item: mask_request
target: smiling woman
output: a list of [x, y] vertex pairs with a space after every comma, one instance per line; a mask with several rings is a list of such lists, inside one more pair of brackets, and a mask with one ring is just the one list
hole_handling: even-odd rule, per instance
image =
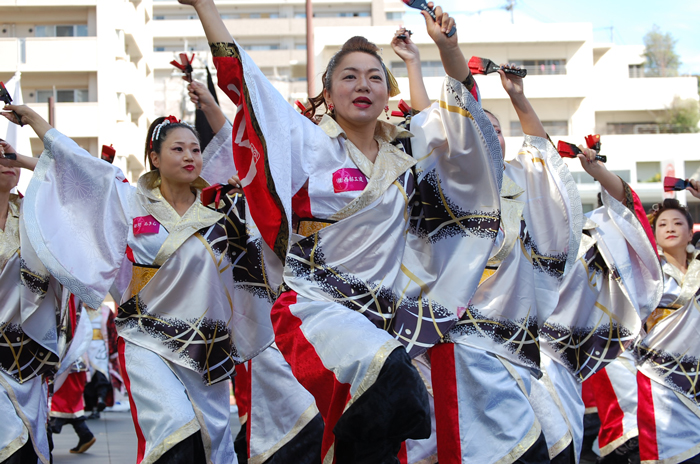
[[[119, 358], [139, 443], [138, 462], [235, 462], [235, 456], [229, 423], [229, 381], [236, 365], [255, 356], [273, 342], [269, 313], [278, 283], [268, 278], [262, 248], [253, 223], [245, 220], [245, 204], [240, 195], [224, 196], [213, 208], [198, 201], [201, 189], [209, 185], [200, 175], [204, 169], [212, 181], [224, 182], [233, 174], [231, 128], [217, 107], [199, 93], [202, 108], [216, 108], [211, 115], [205, 111], [216, 134], [202, 154], [196, 130], [172, 116], [156, 119], [149, 129], [144, 152], [152, 168], [133, 187], [118, 168], [89, 154], [25, 106], [9, 106], [43, 138], [45, 150], [39, 160], [24, 200], [23, 219], [28, 238], [21, 257], [26, 260], [32, 250], [39, 259], [53, 276], [88, 307], [99, 308], [108, 291], [122, 298], [115, 322], [120, 337]], [[116, 276], [132, 275], [128, 285]], [[29, 160], [18, 156], [18, 164], [23, 168]], [[233, 176], [228, 182], [235, 185], [238, 180]]]
[[[409, 130], [378, 120], [398, 88], [372, 43], [362, 37], [350, 38], [330, 61], [323, 77], [324, 90], [301, 115], [285, 101], [225, 27], [212, 0], [179, 0], [195, 7], [211, 46], [221, 88], [239, 109], [234, 125], [233, 154], [252, 215], [264, 239], [285, 267], [282, 291], [271, 312], [276, 344], [298, 381], [313, 395], [325, 425], [321, 451], [322, 462], [379, 464], [396, 461], [403, 440], [428, 438], [431, 424], [427, 389], [411, 360], [439, 342], [461, 316], [477, 286], [497, 232], [500, 215], [498, 197], [503, 168], [495, 134], [469, 82], [469, 70], [457, 44], [457, 35], [446, 36], [455, 22], [436, 7], [436, 21], [426, 16], [427, 30], [439, 48], [448, 75], [442, 85], [440, 100], [412, 118]], [[315, 115], [321, 105], [327, 109], [326, 115]], [[287, 418], [260, 418], [267, 423]]]

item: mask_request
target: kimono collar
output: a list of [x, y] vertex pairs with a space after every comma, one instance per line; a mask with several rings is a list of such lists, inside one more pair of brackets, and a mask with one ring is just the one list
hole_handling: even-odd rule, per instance
[[21, 201], [18, 195], [11, 193], [9, 201], [8, 215], [6, 221], [4, 231], [0, 231], [0, 272], [7, 262], [17, 251], [20, 247], [19, 226], [19, 214]]
[[197, 189], [195, 201], [181, 217], [162, 195], [160, 188], [160, 175], [158, 171], [150, 171], [139, 178], [137, 185], [137, 192], [142, 198], [142, 205], [170, 234], [187, 229], [196, 231], [212, 225], [222, 218], [223, 214], [206, 207], [200, 203], [201, 188], [208, 186], [206, 181], [199, 177], [190, 185]]
[[367, 185], [360, 195], [331, 217], [332, 220], [340, 220], [350, 216], [360, 211], [381, 197], [399, 176], [415, 165], [416, 161], [410, 156], [397, 147], [391, 144], [396, 138], [413, 136], [409, 131], [390, 124], [378, 121], [375, 130], [374, 138], [378, 141], [379, 151], [373, 164], [347, 137], [345, 133], [335, 120], [325, 114], [319, 125], [330, 137], [336, 138], [342, 135], [346, 140], [345, 148], [349, 157], [360, 170], [368, 179]]
[[[398, 126], [378, 120], [375, 129], [374, 136], [377, 140], [390, 143], [399, 138], [404, 138], [413, 137], [413, 134], [409, 131]], [[342, 128], [333, 118], [326, 114], [324, 114], [319, 124], [319, 125], [329, 137], [336, 138], [342, 135], [346, 138], [348, 137]]]
[[500, 195], [503, 198], [509, 198], [514, 199], [521, 195], [525, 190], [512, 180], [509, 176], [505, 175], [503, 178]]
[[674, 307], [675, 305], [684, 306], [692, 299], [693, 299], [700, 288], [700, 261], [698, 257], [700, 250], [694, 250], [690, 255], [689, 261], [686, 273], [683, 275], [680, 270], [666, 260], [661, 249], [658, 253], [662, 259], [662, 269], [665, 275], [674, 279], [681, 288], [681, 291], [678, 297], [669, 307]]

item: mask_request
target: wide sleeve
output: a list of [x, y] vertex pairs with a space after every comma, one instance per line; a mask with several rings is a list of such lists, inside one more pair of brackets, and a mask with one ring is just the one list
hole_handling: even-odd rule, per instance
[[92, 156], [67, 137], [53, 128], [45, 135], [44, 142], [45, 149], [37, 165], [23, 202], [23, 220], [29, 242], [38, 257], [51, 274], [72, 293], [91, 307], [100, 307], [120, 269], [126, 248], [130, 221], [128, 213], [134, 190], [118, 168]]
[[439, 100], [412, 118], [410, 122], [410, 150], [415, 160], [416, 188], [420, 200], [415, 202], [412, 224], [419, 236], [427, 237], [431, 242], [436, 243], [446, 236], [461, 235], [476, 235], [493, 239], [498, 229], [500, 214], [500, 190], [503, 178], [503, 163], [497, 136], [480, 104], [463, 84], [447, 76], [443, 83]]
[[236, 43], [216, 43], [211, 45], [218, 76], [218, 85], [238, 108], [232, 127], [233, 157], [248, 203], [253, 219], [259, 228], [263, 238], [281, 260], [285, 258], [289, 243], [292, 213], [292, 196], [305, 184], [309, 175], [305, 160], [324, 153], [324, 146], [330, 146], [330, 140], [321, 129], [294, 109], [265, 77], [252, 60]]
[[218, 183], [227, 183], [228, 179], [237, 172], [234, 164], [232, 148], [232, 126], [228, 119], [223, 126], [214, 136], [207, 146], [202, 154], [202, 158], [203, 164], [200, 176], [211, 185]]
[[523, 215], [527, 229], [524, 237], [526, 248], [530, 249], [534, 266], [541, 272], [561, 278], [577, 259], [583, 224], [583, 216], [581, 200], [574, 180], [568, 168], [561, 158], [551, 141], [544, 138], [526, 135], [522, 146], [517, 156], [508, 163], [507, 173], [516, 183], [526, 191], [516, 199], [526, 202]]

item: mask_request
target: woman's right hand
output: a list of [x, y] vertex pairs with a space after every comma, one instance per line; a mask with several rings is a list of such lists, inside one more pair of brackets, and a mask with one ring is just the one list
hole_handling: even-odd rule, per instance
[[700, 181], [692, 179], [688, 179], [690, 185], [687, 189], [693, 196], [700, 199]]
[[200, 82], [196, 81], [192, 81], [187, 87], [190, 100], [200, 109], [205, 112], [214, 107], [218, 107], [214, 98], [208, 89], [207, 86]]

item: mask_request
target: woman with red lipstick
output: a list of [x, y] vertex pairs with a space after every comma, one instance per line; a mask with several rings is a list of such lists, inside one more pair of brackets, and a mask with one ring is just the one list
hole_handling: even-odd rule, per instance
[[203, 155], [195, 129], [173, 117], [155, 119], [149, 128], [145, 151], [151, 170], [140, 178], [136, 187], [131, 186], [118, 168], [92, 156], [48, 124], [27, 106], [11, 106], [45, 143], [24, 201], [24, 219], [30, 242], [51, 274], [89, 307], [99, 307], [119, 271], [125, 253], [133, 265], [132, 279], [122, 298], [115, 323], [120, 336], [119, 355], [138, 439], [137, 462], [191, 463], [196, 462], [229, 463], [235, 460], [229, 420], [229, 380], [236, 364], [252, 358], [272, 342], [273, 334], [268, 315], [277, 284], [270, 279], [262, 255], [264, 248], [253, 236], [255, 226], [244, 221], [244, 206], [225, 194], [213, 209], [199, 202], [200, 190], [208, 185], [200, 176], [205, 162], [220, 169], [209, 176], [214, 181], [226, 179], [233, 170], [231, 151], [231, 125], [222, 117], [212, 127], [216, 133]]
[[33, 158], [20, 155], [6, 142], [0, 139], [0, 418], [0, 461], [9, 463], [40, 462], [48, 464], [50, 456], [46, 427], [48, 417], [47, 386], [42, 374], [52, 372], [58, 365], [60, 355], [58, 325], [61, 289], [57, 281], [50, 276], [29, 245], [24, 229], [20, 224], [22, 201], [21, 197], [13, 192], [19, 180], [20, 165], [32, 170], [37, 160]]
[[[700, 463], [700, 394], [697, 389], [700, 382], [698, 329], [700, 325], [700, 252], [691, 245], [693, 230], [693, 219], [685, 207], [674, 199], [667, 199], [653, 207], [651, 221], [659, 251], [665, 279], [660, 304], [646, 320], [646, 335], [636, 344], [638, 397], [637, 422], [639, 433], [640, 461], [647, 463]], [[687, 189], [696, 197], [700, 198], [700, 182], [691, 179], [691, 187]]]
[[[298, 380], [314, 397], [325, 424], [321, 455], [325, 463], [396, 463], [404, 439], [426, 437], [431, 433], [427, 390], [410, 360], [435, 345], [462, 315], [476, 287], [496, 234], [500, 216], [498, 193], [503, 168], [494, 131], [479, 105], [466, 62], [453, 59], [459, 51], [456, 36], [446, 37], [455, 21], [437, 8], [438, 21], [428, 20], [428, 32], [436, 41], [448, 75], [442, 87], [441, 101], [412, 118], [411, 133], [382, 121], [390, 97], [400, 92], [373, 44], [361, 37], [350, 38], [330, 61], [322, 78], [323, 92], [311, 100], [310, 117], [321, 106], [327, 110], [317, 125], [288, 105], [227, 31], [212, 0], [179, 0], [195, 7], [213, 51], [220, 86], [239, 108], [234, 124], [234, 158], [252, 215], [263, 236], [285, 266], [283, 292], [271, 310], [276, 342]], [[292, 216], [300, 217], [299, 235], [292, 233]], [[410, 146], [411, 157], [397, 146]]]

